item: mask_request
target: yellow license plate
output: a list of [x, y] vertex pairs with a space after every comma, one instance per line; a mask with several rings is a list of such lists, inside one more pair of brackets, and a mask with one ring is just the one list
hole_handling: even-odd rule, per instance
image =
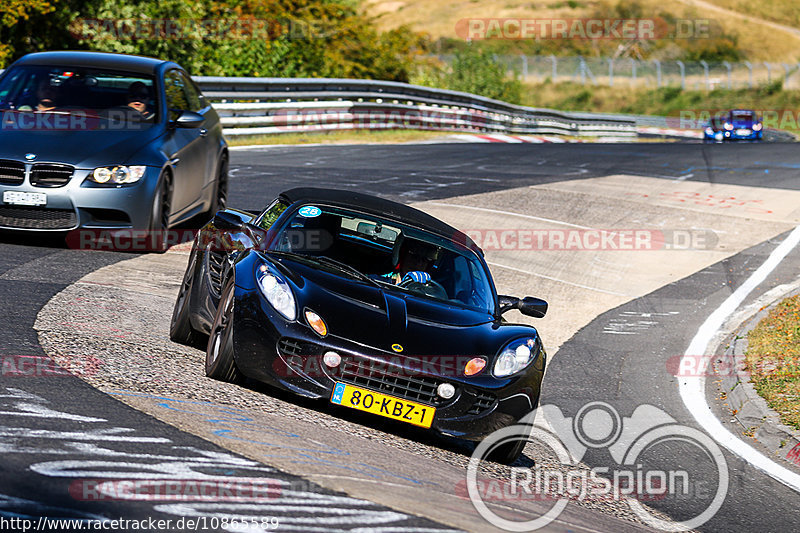
[[390, 396], [358, 387], [341, 383], [336, 383], [331, 398], [332, 403], [386, 417], [430, 429], [435, 413], [435, 408], [430, 406]]

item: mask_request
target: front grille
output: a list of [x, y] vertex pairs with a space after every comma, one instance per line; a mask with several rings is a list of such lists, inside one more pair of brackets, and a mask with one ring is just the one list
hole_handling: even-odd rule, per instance
[[24, 164], [19, 162], [7, 160], [0, 160], [0, 184], [13, 185], [18, 185], [22, 184], [24, 180], [25, 170]]
[[321, 348], [319, 345], [301, 340], [288, 337], [281, 337], [278, 342], [278, 351], [283, 356], [306, 356], [304, 357], [319, 355], [321, 352]]
[[221, 288], [225, 257], [225, 253], [216, 251], [209, 248], [207, 253], [208, 263], [208, 269], [207, 269], [209, 285], [213, 295], [217, 298], [221, 298]]
[[466, 412], [471, 415], [479, 415], [487, 411], [493, 407], [495, 403], [495, 397], [489, 393], [478, 391], [475, 392], [476, 398], [474, 405]]
[[74, 167], [66, 165], [50, 164], [37, 164], [32, 167], [30, 178], [30, 182], [33, 186], [52, 188], [65, 186], [70, 180], [74, 171]]
[[439, 383], [436, 379], [424, 376], [409, 376], [407, 371], [398, 368], [394, 371], [388, 364], [372, 363], [368, 360], [354, 357], [344, 359], [336, 374], [336, 378], [342, 381], [410, 400], [438, 406], [445, 401], [435, 393]]
[[23, 229], [70, 229], [77, 225], [77, 218], [76, 214], [73, 210], [63, 209], [34, 208], [15, 206], [0, 206], [0, 226]]

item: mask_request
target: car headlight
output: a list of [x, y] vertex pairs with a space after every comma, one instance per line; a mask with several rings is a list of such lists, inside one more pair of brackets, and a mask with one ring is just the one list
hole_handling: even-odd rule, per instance
[[727, 130], [733, 130], [733, 124], [731, 123], [726, 122], [724, 125], [724, 128]]
[[705, 129], [705, 133], [709, 135], [713, 135], [714, 134], [714, 130], [710, 127], [708, 127]]
[[119, 165], [121, 166], [98, 167], [90, 175], [88, 179], [95, 183], [103, 185], [116, 185], [131, 184], [137, 182], [143, 177], [146, 167], [141, 165], [131, 166]]
[[539, 346], [535, 337], [527, 338], [518, 339], [507, 344], [496, 358], [493, 370], [494, 377], [506, 377], [522, 370], [532, 363], [539, 353]]
[[755, 123], [754, 125], [753, 123], [752, 129], [755, 131], [760, 131], [762, 128], [763, 127], [761, 123]]
[[268, 270], [266, 266], [262, 265], [259, 269], [257, 279], [260, 290], [271, 306], [289, 321], [295, 321], [297, 314], [297, 310], [294, 296], [290, 288], [284, 279]]

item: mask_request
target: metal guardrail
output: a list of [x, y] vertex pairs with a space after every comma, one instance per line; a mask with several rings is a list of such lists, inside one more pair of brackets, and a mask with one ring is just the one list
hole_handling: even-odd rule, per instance
[[636, 136], [636, 119], [630, 116], [592, 113], [572, 113], [521, 106], [466, 93], [385, 81], [342, 79], [193, 77], [220, 114], [225, 134], [231, 136], [313, 131], [361, 129], [422, 129], [442, 131], [505, 133], [513, 135], [530, 134], [554, 134], [578, 136]]

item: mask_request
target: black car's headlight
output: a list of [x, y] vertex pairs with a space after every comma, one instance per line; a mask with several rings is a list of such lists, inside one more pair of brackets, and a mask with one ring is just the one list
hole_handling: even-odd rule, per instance
[[96, 184], [117, 186], [118, 185], [128, 185], [138, 182], [144, 175], [147, 166], [140, 165], [130, 166], [121, 165], [115, 166], [101, 167], [97, 168], [89, 175], [88, 180]]
[[258, 268], [257, 277], [258, 287], [271, 306], [289, 321], [294, 321], [297, 316], [297, 309], [294, 296], [291, 289], [288, 284], [283, 278], [269, 270], [266, 265], [262, 265]]
[[535, 337], [517, 339], [507, 344], [500, 352], [495, 361], [493, 369], [493, 373], [495, 377], [505, 377], [516, 373], [526, 368], [535, 360], [539, 353], [540, 349], [540, 345]]

